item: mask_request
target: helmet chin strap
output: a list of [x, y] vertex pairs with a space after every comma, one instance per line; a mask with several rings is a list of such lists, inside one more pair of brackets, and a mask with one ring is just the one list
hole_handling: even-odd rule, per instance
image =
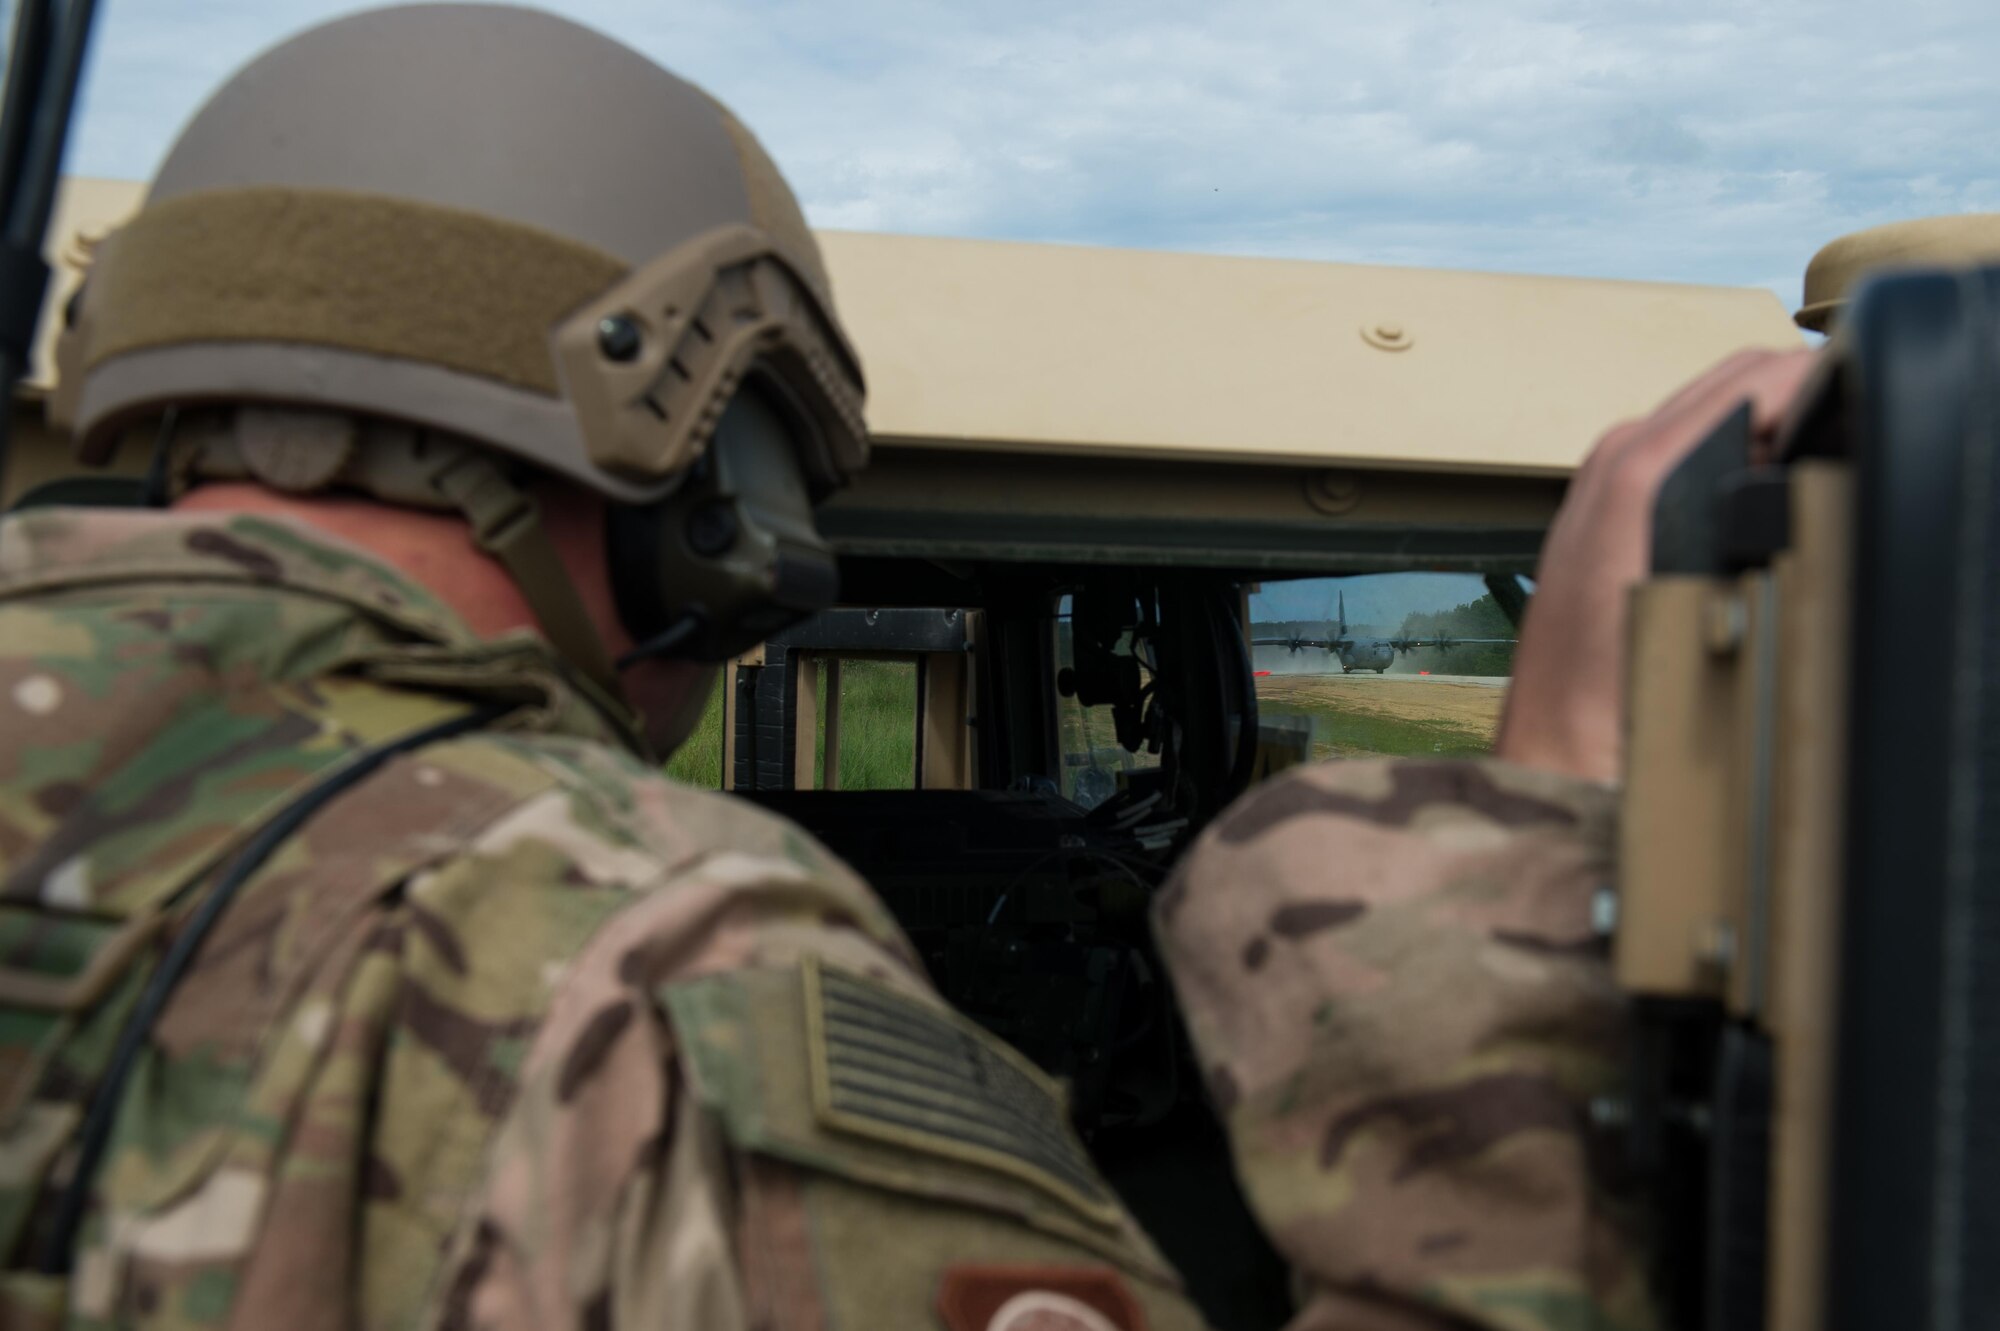
[[609, 698], [624, 702], [618, 669], [542, 522], [536, 500], [516, 486], [489, 458], [469, 448], [443, 462], [429, 477], [435, 489], [467, 518], [476, 544], [505, 568], [556, 650]]

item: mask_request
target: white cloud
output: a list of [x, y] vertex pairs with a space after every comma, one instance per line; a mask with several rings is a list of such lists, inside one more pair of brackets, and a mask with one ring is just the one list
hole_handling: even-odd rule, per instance
[[[804, 0], [573, 0], [563, 10], [640, 48], [729, 101], [768, 144], [818, 225], [1335, 259], [1767, 285], [1794, 301], [1805, 260], [1825, 239], [1866, 224], [1927, 213], [2000, 208], [1999, 10], [1987, 0], [1745, 0], [1380, 0], [1014, 1], [1006, 5]], [[144, 176], [205, 90], [258, 48], [349, 6], [317, 0], [128, 0], [106, 8], [74, 168], [100, 174]]]

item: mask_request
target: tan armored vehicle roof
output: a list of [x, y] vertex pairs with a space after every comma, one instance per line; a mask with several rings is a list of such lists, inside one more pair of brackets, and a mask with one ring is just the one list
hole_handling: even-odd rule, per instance
[[29, 394], [42, 394], [53, 386], [53, 345], [65, 303], [78, 286], [95, 245], [137, 211], [144, 196], [144, 185], [137, 182], [65, 175], [59, 185], [44, 251], [54, 276], [46, 298], [32, 363], [21, 387]]
[[1801, 345], [1778, 298], [1764, 290], [1526, 276], [822, 231], [842, 312], [867, 364], [871, 428], [882, 442], [1241, 461], [1337, 461], [1360, 466], [1549, 473], [1569, 470], [1608, 425], [1647, 411], [1692, 376], [1738, 348]]
[[[871, 427], [885, 445], [1157, 458], [1555, 474], [1570, 469], [1607, 425], [1646, 411], [1693, 374], [1740, 346], [1797, 346], [1798, 338], [1777, 298], [1762, 290], [1556, 278], [841, 232], [819, 232], [842, 311], [866, 363]], [[71, 176], [60, 193], [49, 249], [58, 274], [29, 391], [48, 389], [50, 333], [94, 243], [139, 206], [140, 184]]]

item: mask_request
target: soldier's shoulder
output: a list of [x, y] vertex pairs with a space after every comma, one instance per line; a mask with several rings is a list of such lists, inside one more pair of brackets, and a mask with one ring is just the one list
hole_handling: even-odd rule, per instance
[[[1537, 882], [1539, 873], [1526, 873], [1524, 859], [1550, 867], [1583, 863], [1607, 868], [1615, 836], [1616, 794], [1609, 787], [1488, 758], [1441, 760], [1393, 759], [1344, 760], [1295, 768], [1245, 794], [1203, 832], [1155, 903], [1156, 921], [1170, 932], [1205, 929], [1209, 913], [1232, 914], [1252, 908], [1249, 900], [1231, 896], [1231, 884], [1258, 882], [1257, 898], [1323, 898], [1331, 882], [1339, 881], [1346, 896], [1334, 905], [1287, 904], [1279, 908], [1288, 927], [1304, 927], [1307, 920], [1353, 918], [1361, 896], [1423, 901], [1487, 880]], [[1196, 921], [1180, 918], [1191, 896], [1206, 902]]]
[[305, 591], [344, 602], [430, 638], [452, 640], [465, 636], [456, 615], [426, 588], [369, 552], [297, 520], [259, 514], [53, 507], [9, 515], [0, 521], [0, 593], [15, 595], [117, 585], [123, 599], [169, 596], [175, 583], [197, 582], [205, 586], [230, 583]]
[[1209, 839], [1224, 846], [1255, 841], [1298, 826], [1337, 821], [1422, 831], [1436, 823], [1474, 821], [1505, 828], [1545, 826], [1588, 830], [1609, 821], [1615, 801], [1614, 792], [1603, 786], [1494, 759], [1376, 759], [1329, 762], [1297, 768], [1247, 794], [1210, 828]]
[[570, 876], [638, 889], [655, 884], [664, 877], [725, 854], [737, 862], [764, 861], [816, 878], [852, 880], [852, 871], [798, 826], [736, 797], [683, 785], [616, 746], [579, 737], [495, 731], [466, 737], [444, 747], [436, 759], [468, 768], [482, 779], [519, 785], [523, 797], [502, 817], [483, 829], [469, 847], [475, 854], [554, 854], [567, 862]]

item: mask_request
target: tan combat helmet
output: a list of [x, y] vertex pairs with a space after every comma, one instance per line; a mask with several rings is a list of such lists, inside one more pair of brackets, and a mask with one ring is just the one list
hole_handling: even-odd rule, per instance
[[2000, 261], [2000, 213], [1977, 213], [1917, 219], [1877, 226], [1836, 239], [1819, 250], [1808, 264], [1804, 285], [1804, 304], [1794, 318], [1800, 328], [1827, 333], [1838, 313], [1862, 278], [1883, 269], [1924, 266], [1952, 267]]
[[782, 399], [800, 456], [754, 571], [768, 582], [823, 557], [805, 581], [822, 590], [832, 566], [799, 493], [823, 494], [865, 461], [861, 370], [836, 321], [818, 248], [786, 183], [750, 133], [718, 102], [629, 49], [565, 19], [524, 9], [483, 5], [424, 5], [367, 12], [306, 32], [254, 60], [210, 98], [168, 153], [141, 212], [103, 244], [58, 353], [62, 404], [85, 462], [102, 461], [128, 427], [206, 403], [274, 405], [230, 412], [200, 445], [196, 475], [247, 475], [294, 492], [345, 484], [392, 500], [463, 509], [485, 547], [510, 568], [558, 649], [608, 689], [616, 677], [507, 463], [530, 463], [599, 491], [618, 513], [662, 507], [692, 469], [726, 492], [707, 501], [708, 556], [747, 560], [734, 511], [716, 519], [715, 504], [739, 499], [702, 459], [746, 375]]

